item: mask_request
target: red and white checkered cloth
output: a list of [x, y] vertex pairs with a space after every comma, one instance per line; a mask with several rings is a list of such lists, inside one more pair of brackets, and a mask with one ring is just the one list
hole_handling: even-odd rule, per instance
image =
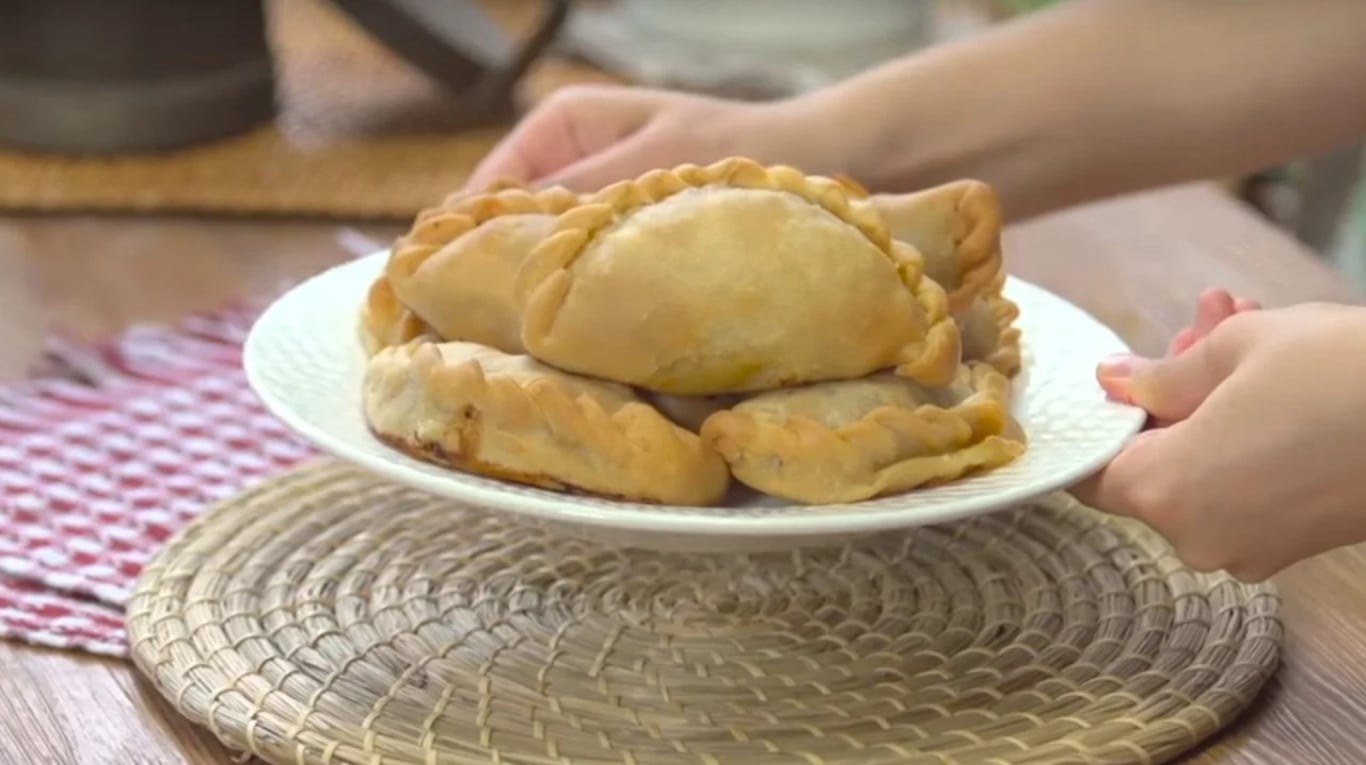
[[175, 327], [137, 327], [106, 343], [88, 347], [61, 341], [51, 342], [48, 355], [55, 370], [48, 376], [0, 385], [0, 637], [103, 654], [124, 655], [127, 649], [122, 608], [143, 565], [175, 531], [210, 504], [317, 454], [313, 448], [268, 414], [248, 386], [241, 366], [241, 345], [256, 312], [242, 307], [189, 317]]

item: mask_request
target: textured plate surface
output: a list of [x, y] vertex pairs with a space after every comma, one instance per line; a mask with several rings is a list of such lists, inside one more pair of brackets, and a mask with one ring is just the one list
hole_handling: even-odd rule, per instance
[[328, 270], [291, 290], [262, 314], [245, 345], [245, 366], [251, 384], [274, 414], [326, 451], [399, 482], [435, 494], [592, 532], [627, 532], [620, 542], [675, 547], [721, 535], [750, 545], [763, 538], [774, 544], [816, 535], [852, 535], [945, 521], [1002, 509], [1068, 485], [1101, 467], [1142, 427], [1142, 411], [1107, 401], [1094, 379], [1094, 364], [1107, 354], [1128, 350], [1121, 339], [1082, 310], [1039, 287], [1012, 278], [1006, 293], [1020, 305], [1024, 368], [1017, 380], [1013, 411], [1030, 438], [1027, 453], [1009, 466], [945, 485], [855, 504], [819, 506], [793, 504], [767, 497], [738, 506], [706, 507], [657, 506], [576, 496], [486, 478], [420, 462], [385, 446], [369, 433], [362, 413], [361, 390], [365, 358], [357, 333], [358, 308], [370, 283], [383, 266], [386, 251]]

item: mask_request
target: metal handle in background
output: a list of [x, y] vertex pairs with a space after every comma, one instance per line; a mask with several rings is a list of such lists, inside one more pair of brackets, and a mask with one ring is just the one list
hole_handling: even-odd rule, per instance
[[472, 124], [505, 118], [512, 108], [512, 90], [538, 56], [555, 39], [570, 11], [570, 0], [544, 0], [544, 14], [535, 32], [519, 46], [478, 7], [476, 0], [334, 0], [332, 1], [386, 47], [452, 91], [460, 100], [463, 118]]

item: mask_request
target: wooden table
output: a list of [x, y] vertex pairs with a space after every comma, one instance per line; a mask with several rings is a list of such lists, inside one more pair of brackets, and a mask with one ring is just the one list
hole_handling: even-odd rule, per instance
[[[321, 222], [206, 221], [190, 218], [0, 217], [0, 376], [19, 375], [37, 357], [44, 332], [57, 326], [87, 336], [115, 331], [131, 322], [167, 320], [240, 294], [263, 293], [349, 256], [336, 239], [339, 224]], [[1273, 306], [1309, 300], [1358, 301], [1348, 284], [1287, 237], [1211, 188], [1199, 185], [1119, 200], [1031, 222], [1007, 233], [1007, 254], [1012, 272], [1062, 294], [1110, 324], [1142, 352], [1159, 352], [1176, 329], [1186, 323], [1200, 288], [1220, 285]], [[1254, 711], [1188, 762], [1250, 764], [1366, 762], [1366, 548], [1351, 548], [1302, 564], [1280, 576], [1287, 636], [1283, 667]], [[228, 763], [228, 755], [208, 734], [181, 720], [123, 663], [0, 643], [0, 763]], [[365, 225], [356, 229], [381, 241], [397, 233], [395, 226]]]

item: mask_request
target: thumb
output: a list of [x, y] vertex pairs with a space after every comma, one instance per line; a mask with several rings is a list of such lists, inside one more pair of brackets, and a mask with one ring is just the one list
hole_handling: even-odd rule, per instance
[[1179, 422], [1169, 427], [1145, 431], [1132, 438], [1111, 461], [1096, 472], [1069, 487], [1068, 491], [1084, 504], [1107, 513], [1135, 518], [1161, 530], [1163, 517], [1192, 502], [1191, 491], [1202, 489], [1200, 482], [1188, 480], [1188, 467], [1210, 452], [1210, 430], [1185, 422]]
[[660, 164], [657, 149], [658, 142], [654, 137], [653, 131], [646, 128], [598, 152], [589, 155], [545, 177], [543, 182], [548, 185], [557, 185], [581, 192], [592, 192], [618, 181], [638, 176]]
[[1107, 358], [1097, 367], [1097, 381], [1110, 396], [1143, 409], [1159, 421], [1178, 422], [1190, 416], [1199, 406], [1232, 371], [1234, 365], [1222, 342], [1213, 334], [1178, 355], [1156, 360], [1127, 354]]
[[1145, 519], [1156, 503], [1161, 501], [1161, 484], [1157, 482], [1172, 471], [1180, 469], [1180, 463], [1172, 464], [1171, 457], [1175, 451], [1171, 447], [1176, 440], [1170, 428], [1142, 432], [1132, 440], [1105, 466], [1093, 474], [1071, 486], [1068, 490], [1076, 499], [1093, 508], [1112, 514]]

